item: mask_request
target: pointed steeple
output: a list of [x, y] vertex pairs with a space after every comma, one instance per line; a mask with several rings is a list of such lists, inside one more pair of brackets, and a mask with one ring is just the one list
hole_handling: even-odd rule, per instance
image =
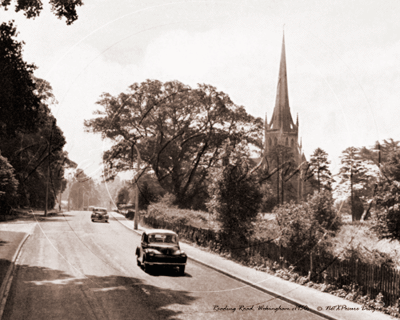
[[286, 68], [285, 38], [283, 33], [282, 47], [280, 65], [278, 82], [276, 98], [275, 106], [273, 114], [270, 125], [269, 124], [270, 129], [280, 129], [284, 132], [290, 132], [297, 127], [294, 125], [290, 111], [288, 93], [287, 73]]

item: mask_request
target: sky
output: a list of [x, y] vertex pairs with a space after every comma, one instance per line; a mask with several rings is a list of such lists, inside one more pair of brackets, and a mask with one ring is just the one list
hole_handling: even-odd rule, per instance
[[34, 76], [48, 80], [59, 103], [50, 107], [67, 139], [65, 149], [71, 158], [92, 177], [99, 177], [101, 173], [102, 152], [111, 146], [109, 141], [102, 141], [101, 136], [84, 132], [83, 120], [93, 117], [93, 112], [101, 107], [95, 103], [105, 91], [115, 96], [124, 91], [132, 84], [150, 79], [165, 81], [177, 80], [194, 87], [199, 83], [210, 84], [229, 95], [234, 103], [243, 106], [253, 116], [271, 119], [275, 103], [283, 30], [285, 34], [289, 102], [293, 119], [299, 118], [301, 140], [305, 156], [309, 158], [317, 147], [328, 152], [332, 172], [336, 172], [340, 166], [340, 154], [348, 147], [372, 146], [377, 140], [389, 139], [400, 140], [399, 110], [400, 94], [400, 1], [302, 0], [285, 1], [259, 0], [204, 1], [142, 0], [84, 0], [84, 6], [77, 8], [79, 19], [70, 26], [51, 13], [47, 0], [43, 0], [44, 10], [35, 20], [27, 20], [22, 13], [0, 10], [0, 23], [14, 19], [19, 32], [18, 41], [25, 41], [23, 59], [38, 66]]

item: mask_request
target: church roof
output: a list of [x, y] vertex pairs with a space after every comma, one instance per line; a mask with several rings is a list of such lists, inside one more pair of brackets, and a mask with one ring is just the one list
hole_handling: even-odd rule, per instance
[[287, 79], [286, 64], [285, 43], [285, 39], [283, 34], [281, 57], [277, 90], [275, 106], [269, 127], [270, 130], [283, 130], [283, 132], [290, 132], [297, 131], [297, 127], [294, 123], [291, 114], [289, 104]]

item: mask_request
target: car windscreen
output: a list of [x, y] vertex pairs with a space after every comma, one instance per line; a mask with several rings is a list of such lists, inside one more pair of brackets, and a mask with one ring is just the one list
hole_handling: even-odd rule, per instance
[[148, 237], [149, 242], [152, 243], [177, 243], [178, 241], [178, 239], [176, 235], [172, 234], [150, 234]]

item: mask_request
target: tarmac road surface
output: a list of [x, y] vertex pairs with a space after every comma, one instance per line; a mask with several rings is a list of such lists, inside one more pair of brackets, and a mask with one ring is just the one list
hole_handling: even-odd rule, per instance
[[140, 241], [140, 236], [126, 228], [111, 216], [109, 223], [91, 222], [89, 211], [80, 212], [70, 212], [40, 220], [35, 229], [24, 245], [20, 256], [16, 262], [16, 270], [3, 315], [2, 319], [165, 319], [323, 319], [317, 315], [296, 307], [200, 264], [189, 260], [183, 277], [174, 271], [161, 269], [153, 274], [146, 274], [136, 263], [135, 250]]

